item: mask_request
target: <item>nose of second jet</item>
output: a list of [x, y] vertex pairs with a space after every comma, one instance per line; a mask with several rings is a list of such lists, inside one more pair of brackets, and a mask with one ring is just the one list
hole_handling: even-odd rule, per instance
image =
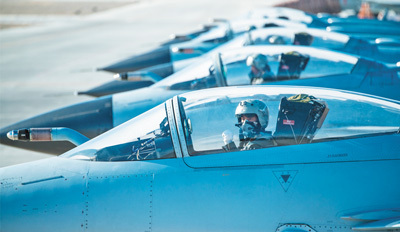
[[112, 97], [110, 96], [104, 97], [62, 108], [46, 113], [18, 122], [0, 129], [0, 143], [6, 145], [24, 149], [58, 155], [67, 151], [74, 147], [70, 142], [59, 141], [51, 142], [29, 142], [15, 141], [11, 140], [7, 137], [7, 133], [12, 130], [16, 130], [26, 128], [55, 127], [66, 127], [77, 131], [89, 138], [92, 138], [112, 128], [113, 126]]
[[[149, 86], [162, 79], [174, 73], [174, 68], [172, 63], [166, 63], [164, 64], [158, 65], [147, 68], [140, 71], [118, 74], [116, 74], [120, 76], [125, 75], [127, 80], [123, 80], [123, 78], [118, 78], [121, 79], [117, 81], [115, 80], [101, 85], [86, 91], [80, 91], [76, 94], [83, 95], [81, 94], [97, 97], [118, 93], [138, 89], [143, 88]], [[129, 80], [127, 76], [135, 77], [139, 80]]]

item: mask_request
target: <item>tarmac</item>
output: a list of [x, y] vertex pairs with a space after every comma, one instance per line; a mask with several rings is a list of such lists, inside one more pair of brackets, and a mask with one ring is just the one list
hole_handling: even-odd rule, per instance
[[[112, 73], [95, 71], [98, 68], [157, 47], [162, 42], [168, 40], [172, 33], [183, 34], [196, 30], [213, 18], [222, 18], [231, 19], [243, 15], [253, 8], [275, 5], [281, 0], [272, 1], [256, 0], [249, 1], [233, 0], [221, 0], [217, 1], [207, 0], [156, 0], [104, 1], [88, 0], [84, 2], [74, 0], [44, 0], [40, 1], [20, 0], [0, 0], [0, 127], [43, 113], [72, 104], [92, 99], [91, 97], [74, 95], [75, 91], [88, 89], [112, 80]], [[0, 167], [12, 165], [50, 157], [50, 155], [0, 145]]]

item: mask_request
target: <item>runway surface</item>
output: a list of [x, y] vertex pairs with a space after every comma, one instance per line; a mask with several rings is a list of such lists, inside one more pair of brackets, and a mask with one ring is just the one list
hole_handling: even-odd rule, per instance
[[[170, 34], [174, 33], [181, 34], [200, 28], [201, 24], [208, 23], [211, 18], [222, 18], [231, 19], [244, 14], [252, 8], [277, 4], [280, 0], [272, 1], [255, 0], [251, 1], [231, 0], [193, 0], [189, 1], [179, 0], [96, 1], [87, 0], [85, 4], [91, 5], [85, 8], [72, 8], [66, 13], [61, 13], [56, 10], [44, 13], [39, 8], [34, 12], [23, 13], [14, 11], [9, 14], [0, 11], [0, 24], [14, 23], [17, 27], [10, 27], [0, 30], [0, 127], [55, 109], [91, 99], [91, 97], [74, 95], [75, 91], [89, 89], [112, 79], [112, 73], [94, 71], [98, 68], [154, 48], [161, 42], [168, 40]], [[51, 157], [50, 155], [28, 151], [0, 145], [0, 167]], [[83, 4], [80, 2], [71, 0], [55, 1], [61, 4]], [[27, 0], [15, 0], [19, 3], [31, 2]], [[9, 2], [9, 0], [0, 0], [0, 5]], [[112, 6], [103, 3], [106, 2], [116, 3]], [[95, 8], [90, 3], [100, 7]], [[78, 14], [77, 10], [82, 9]]]

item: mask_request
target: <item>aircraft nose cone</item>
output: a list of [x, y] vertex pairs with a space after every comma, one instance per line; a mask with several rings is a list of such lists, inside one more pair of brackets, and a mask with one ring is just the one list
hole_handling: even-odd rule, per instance
[[151, 81], [122, 81], [114, 80], [93, 88], [86, 91], [80, 91], [76, 93], [79, 95], [87, 95], [95, 97], [99, 97], [116, 93], [128, 91], [141, 88], [147, 87], [155, 83]]
[[36, 116], [13, 124], [0, 129], [0, 143], [6, 145], [24, 149], [58, 155], [67, 151], [74, 147], [72, 143], [64, 141], [40, 142], [34, 142], [14, 141], [16, 135], [11, 131], [26, 128], [53, 127], [66, 127], [75, 130], [89, 138], [92, 138], [112, 128], [113, 126], [112, 100], [111, 96], [108, 96], [90, 101], [69, 106]]
[[16, 133], [15, 134], [16, 130], [11, 130], [13, 131], [9, 131], [7, 134], [7, 138], [11, 140], [17, 140], [18, 138], [17, 134]]
[[137, 73], [138, 80], [133, 81], [127, 80], [127, 73], [116, 74], [120, 80], [111, 81], [86, 91], [80, 91], [76, 94], [83, 95], [88, 95], [96, 97], [99, 97], [112, 94], [133, 90], [142, 88], [147, 87], [153, 84], [158, 80], [151, 79], [151, 75], [142, 74], [147, 72], [155, 75], [161, 79], [166, 77], [174, 73], [174, 71], [172, 63], [163, 64], [154, 66], [141, 70], [143, 71], [134, 72], [130, 73], [133, 77]]
[[171, 56], [169, 46], [163, 46], [143, 54], [134, 56], [129, 58], [110, 65], [105, 67], [100, 68], [97, 70], [107, 71], [115, 73], [120, 73], [124, 72], [137, 71], [137, 70], [157, 65], [171, 62]]

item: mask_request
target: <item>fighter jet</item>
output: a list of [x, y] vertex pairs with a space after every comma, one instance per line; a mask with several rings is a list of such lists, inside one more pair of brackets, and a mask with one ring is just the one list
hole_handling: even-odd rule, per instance
[[[267, 7], [259, 9], [254, 9], [244, 16], [232, 20], [220, 19], [213, 19], [211, 23], [203, 25], [201, 29], [185, 35], [177, 35], [173, 34], [171, 40], [163, 43], [156, 49], [140, 55], [133, 56], [127, 59], [99, 69], [117, 73], [137, 70], [160, 64], [173, 62], [202, 54], [208, 51], [212, 48], [220, 45], [241, 34], [251, 28], [281, 27], [300, 28], [305, 28], [305, 24], [310, 24], [313, 20], [313, 15], [306, 14], [305, 12], [296, 9], [281, 7]], [[181, 53], [175, 54], [174, 51], [180, 51]], [[330, 25], [325, 23], [324, 26]], [[172, 47], [170, 45], [177, 45]]]
[[[397, 27], [400, 25], [398, 21], [375, 18], [371, 19], [361, 18], [348, 16], [343, 17], [341, 13], [336, 14], [324, 13], [319, 12], [316, 14], [305, 12], [299, 9], [284, 7], [260, 7], [250, 11], [244, 16], [241, 18], [276, 18], [285, 19], [302, 23], [311, 28], [325, 28], [331, 26], [335, 26], [352, 28], [361, 27], [362, 34], [377, 33], [368, 27], [377, 27], [381, 26], [388, 27], [392, 26]], [[350, 4], [356, 7], [352, 10], [358, 10], [362, 4], [360, 1]], [[398, 6], [392, 1], [391, 5], [387, 4], [385, 9], [398, 8]], [[388, 33], [394, 35], [399, 35], [395, 29]], [[341, 4], [341, 9], [348, 9], [345, 4]], [[347, 31], [351, 33], [351, 29]], [[378, 28], [379, 31], [382, 31]]]
[[[370, 40], [358, 37], [354, 37], [343, 33], [331, 32], [325, 30], [312, 28], [306, 28], [302, 27], [298, 28], [294, 27], [279, 27], [277, 28], [261, 28], [252, 30], [210, 51], [212, 53], [241, 46], [256, 44], [257, 45], [277, 44], [300, 45], [310, 46], [342, 51], [349, 53], [368, 57], [391, 63], [395, 63], [400, 61], [400, 52], [399, 50], [400, 40], [391, 39], [385, 38]], [[187, 51], [195, 49], [195, 47], [183, 47], [181, 43], [176, 45], [172, 45], [172, 56], [181, 56]]]
[[[252, 28], [278, 27], [296, 27], [305, 28], [305, 25], [297, 22], [292, 22], [287, 20], [277, 19], [252, 19], [230, 20], [232, 21], [217, 19], [213, 28], [190, 40], [178, 43], [169, 44], [163, 45], [151, 51], [138, 55], [133, 56], [102, 68], [98, 68], [98, 70], [116, 73], [126, 72], [139, 70], [153, 66], [172, 63], [181, 60], [199, 56], [206, 53], [216, 47], [229, 41], [237, 36], [242, 34]], [[164, 68], [168, 71], [168, 66]]]
[[371, 40], [361, 38], [347, 35], [342, 33], [330, 32], [325, 30], [309, 28], [305, 29], [285, 28], [277, 28], [273, 29], [261, 29], [250, 31], [244, 44], [249, 45], [260, 45], [287, 44], [300, 45], [323, 48], [332, 50], [345, 52], [351, 54], [367, 57], [389, 63], [396, 63], [400, 61], [400, 40], [386, 38], [382, 38]]
[[[308, 28], [265, 28], [252, 30], [218, 47], [203, 55], [204, 56], [211, 56], [219, 52], [250, 45], [299, 45], [316, 47], [330, 49], [371, 58], [390, 63], [396, 63], [400, 61], [400, 40], [388, 39], [381, 38], [371, 41], [365, 39], [353, 37], [341, 33], [329, 32], [325, 30]], [[197, 60], [195, 57], [190, 59], [186, 59], [168, 64], [158, 65], [139, 71], [118, 74], [114, 76], [119, 80], [114, 80], [85, 91], [79, 91], [78, 94], [84, 94], [97, 97], [140, 88], [148, 86], [186, 67]], [[177, 49], [172, 45], [173, 54], [177, 54], [183, 51], [192, 49], [189, 47]], [[165, 73], [159, 70], [167, 70]]]
[[75, 130], [90, 138], [94, 137], [114, 127], [119, 125], [174, 96], [185, 92], [207, 88], [240, 85], [255, 85], [259, 84], [321, 86], [362, 92], [399, 100], [400, 96], [400, 79], [398, 75], [399, 68], [392, 68], [382, 63], [341, 53], [304, 46], [249, 46], [235, 50], [231, 50], [217, 55], [212, 59], [205, 59], [149, 87], [107, 96], [56, 110], [1, 128], [0, 133], [0, 142], [3, 144], [31, 150], [55, 154], [60, 154], [74, 147], [68, 142], [59, 141], [57, 147], [48, 142], [38, 143], [28, 143], [10, 140], [6, 135], [9, 131], [27, 128], [44, 127], [67, 127]]
[[[140, 55], [136, 55], [107, 66], [97, 69], [117, 73], [137, 70], [156, 65], [173, 62], [202, 54], [217, 46], [218, 46], [241, 34], [250, 28], [277, 27], [289, 27], [304, 28], [306, 23], [312, 23], [312, 16], [307, 14], [302, 11], [290, 8], [280, 7], [267, 7], [260, 10], [254, 10], [243, 16], [233, 20], [219, 19], [214, 19], [211, 23], [204, 25], [202, 29], [196, 31], [185, 35], [172, 35], [173, 40], [162, 43], [160, 47]], [[170, 48], [170, 45], [179, 45], [180, 43], [182, 47], [181, 52], [186, 52], [186, 54], [173, 54], [172, 51], [179, 51], [179, 47]], [[185, 50], [184, 47], [191, 47]]]
[[[377, 20], [369, 20], [369, 21], [357, 19], [350, 19], [334, 18], [330, 17], [325, 19], [313, 17], [313, 19], [309, 16], [304, 15], [304, 19], [297, 14], [291, 18], [298, 18], [303, 20], [295, 21], [287, 21], [285, 26], [284, 20], [278, 21], [279, 24], [274, 21], [278, 27], [271, 28], [269, 33], [276, 29], [278, 34], [280, 29], [287, 28], [286, 30], [302, 30], [307, 31], [307, 28], [316, 29], [320, 29], [321, 32], [314, 32], [318, 37], [322, 36], [323, 32], [321, 31], [342, 33], [342, 37], [351, 36], [353, 40], [357, 39], [360, 41], [350, 41], [354, 43], [360, 43], [359, 47], [368, 46], [367, 44], [368, 38], [377, 39], [380, 37], [386, 37], [392, 35], [396, 35], [395, 38], [400, 39], [400, 34], [396, 28], [400, 27], [400, 23], [396, 22], [384, 22]], [[182, 60], [197, 55], [204, 54], [204, 51], [211, 51], [204, 47], [200, 47], [195, 41], [190, 41], [183, 43], [175, 44], [171, 46], [171, 57], [176, 57], [172, 61]], [[378, 34], [379, 30], [388, 29], [380, 35], [374, 36], [370, 35], [360, 36], [360, 31], [368, 29], [370, 32], [365, 34]], [[318, 46], [323, 46], [329, 41], [324, 41], [321, 39]], [[248, 16], [258, 18], [254, 12]], [[316, 20], [324, 21], [319, 24], [315, 23]], [[333, 38], [328, 34], [326, 34], [328, 38]], [[276, 15], [270, 15], [273, 17], [280, 17]], [[265, 27], [258, 27], [258, 29], [267, 28]], [[292, 10], [285, 14], [283, 15], [288, 15]], [[293, 9], [293, 13], [298, 12]], [[268, 10], [265, 15], [269, 12]]]
[[[254, 87], [230, 87], [192, 92], [177, 96], [110, 131], [77, 147], [61, 156], [8, 167], [0, 169], [1, 230], [5, 232], [33, 231], [97, 231], [230, 231], [318, 232], [335, 231], [345, 232], [358, 231], [396, 231], [400, 229], [400, 152], [400, 102], [338, 90], [318, 88], [258, 86]], [[236, 149], [227, 149], [227, 143], [237, 145]], [[243, 118], [253, 117], [253, 124]]]
[[146, 53], [140, 55], [136, 55], [99, 69], [116, 73], [134, 71], [156, 65], [165, 64], [196, 56], [203, 54], [235, 37], [237, 35], [252, 27], [260, 28], [271, 27], [287, 27], [302, 28], [306, 27], [323, 29], [328, 31], [344, 33], [353, 36], [371, 39], [375, 39], [385, 37], [400, 39], [400, 33], [398, 29], [400, 26], [399, 22], [360, 19], [354, 18], [342, 18], [330, 15], [322, 17], [315, 15], [305, 13], [299, 10], [279, 7], [267, 7], [253, 10], [243, 17], [233, 20], [224, 20], [216, 26], [208, 31], [190, 40], [180, 43], [174, 43], [173, 46], [162, 46]]

